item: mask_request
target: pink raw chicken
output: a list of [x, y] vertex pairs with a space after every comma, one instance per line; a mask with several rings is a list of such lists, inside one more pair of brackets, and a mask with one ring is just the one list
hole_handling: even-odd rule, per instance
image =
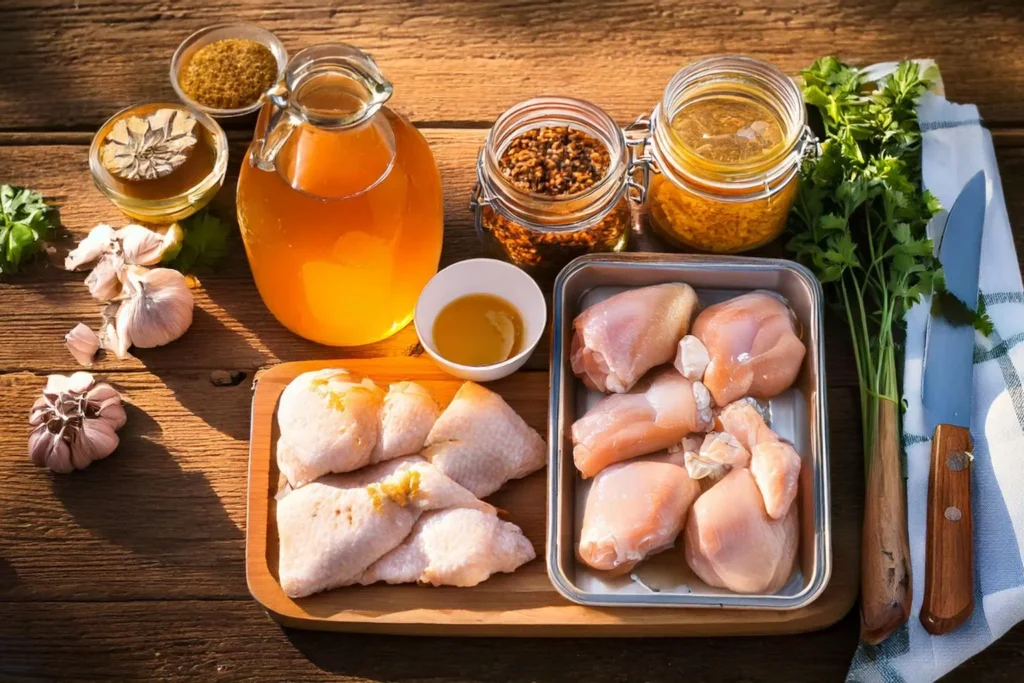
[[585, 478], [592, 477], [611, 464], [671, 447], [691, 432], [703, 431], [708, 425], [703, 412], [695, 399], [694, 384], [682, 376], [674, 368], [668, 367], [651, 374], [628, 393], [605, 396], [587, 413], [572, 425], [573, 454], [576, 467]]
[[415, 582], [440, 586], [473, 587], [498, 572], [512, 572], [535, 557], [533, 546], [517, 525], [500, 520], [493, 512], [462, 508], [426, 512], [418, 521], [410, 534], [403, 543], [369, 567], [360, 582], [365, 585], [381, 581], [393, 584]]
[[650, 368], [672, 361], [679, 341], [686, 333], [699, 304], [694, 289], [682, 283], [671, 283], [628, 290], [588, 308], [575, 319], [571, 355], [572, 370], [589, 388], [606, 393], [622, 393], [628, 391]]
[[765, 423], [760, 414], [749, 402], [741, 400], [727, 406], [721, 412], [718, 419], [722, 427], [750, 450], [750, 470], [762, 495], [767, 512], [774, 519], [781, 519], [786, 515], [795, 499], [797, 493], [802, 462], [800, 457], [792, 446], [779, 438]]
[[793, 384], [801, 368], [806, 349], [799, 337], [795, 316], [781, 297], [770, 292], [755, 291], [707, 308], [694, 321], [692, 332], [705, 346], [711, 359], [704, 372], [703, 381], [717, 404], [723, 406], [745, 396], [766, 399], [774, 397]]
[[685, 529], [684, 550], [687, 563], [697, 576], [710, 585], [742, 593], [776, 593], [787, 583], [792, 573], [799, 541], [797, 508], [793, 505], [784, 519], [774, 520], [766, 514], [760, 493], [749, 470], [737, 467], [699, 497], [692, 507]]
[[588, 494], [579, 544], [579, 558], [593, 568], [618, 574], [630, 571], [640, 560], [671, 547], [684, 525], [689, 508], [700, 493], [699, 483], [690, 478], [684, 466], [684, 453], [678, 452], [640, 458], [610, 466], [595, 477]]

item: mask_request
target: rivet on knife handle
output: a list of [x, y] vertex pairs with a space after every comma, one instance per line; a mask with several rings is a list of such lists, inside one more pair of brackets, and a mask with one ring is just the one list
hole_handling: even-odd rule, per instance
[[948, 633], [956, 629], [968, 619], [974, 608], [973, 563], [973, 539], [970, 488], [971, 455], [972, 445], [968, 429], [941, 423], [935, 429], [932, 444], [927, 517], [925, 588], [920, 620], [928, 632], [937, 635]]

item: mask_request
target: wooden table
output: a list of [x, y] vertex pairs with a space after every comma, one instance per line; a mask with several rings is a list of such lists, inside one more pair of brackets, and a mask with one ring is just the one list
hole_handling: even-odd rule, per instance
[[[403, 680], [740, 680], [821, 681], [842, 679], [856, 644], [856, 613], [823, 632], [795, 637], [671, 640], [418, 639], [289, 631], [273, 623], [248, 596], [243, 568], [250, 377], [260, 368], [287, 360], [417, 353], [411, 327], [379, 345], [340, 352], [304, 341], [283, 330], [262, 306], [238, 243], [216, 274], [203, 277], [193, 327], [181, 341], [126, 361], [108, 360], [97, 368], [131, 403], [120, 448], [111, 458], [77, 474], [58, 477], [32, 467], [26, 455], [27, 413], [47, 374], [78, 369], [60, 342], [75, 322], [98, 323], [98, 309], [77, 275], [41, 263], [0, 286], [0, 678], [156, 678], [304, 680], [339, 674], [350, 679]], [[325, 41], [348, 41], [371, 52], [396, 87], [393, 105], [420, 126], [433, 146], [445, 181], [445, 264], [479, 252], [467, 207], [475, 156], [491, 121], [512, 103], [539, 93], [563, 93], [595, 101], [624, 124], [652, 107], [673, 72], [696, 57], [738, 51], [774, 62], [791, 74], [829, 52], [860, 63], [924, 55], [939, 60], [950, 98], [977, 103], [994, 133], [1012, 222], [1024, 221], [1024, 11], [1020, 0], [959, 2], [870, 0], [858, 3], [736, 0], [730, 3], [600, 2], [326, 3], [308, 0], [142, 2], [4, 0], [0, 13], [0, 181], [35, 187], [61, 206], [67, 246], [98, 222], [126, 222], [92, 185], [86, 162], [91, 134], [111, 113], [132, 102], [174, 97], [167, 76], [169, 57], [182, 38], [204, 25], [235, 19], [256, 22], [277, 33], [290, 50]], [[834, 483], [857, 506], [862, 485], [853, 375], [843, 327], [833, 323], [828, 347]], [[953, 675], [958, 680], [1012, 681], [1024, 678], [1024, 627], [1019, 627]], [[235, 387], [210, 384], [213, 370], [241, 370], [248, 378]], [[250, 131], [234, 127], [232, 168], [236, 168]], [[217, 203], [230, 216], [233, 176]], [[542, 372], [547, 362], [543, 351], [530, 366]]]

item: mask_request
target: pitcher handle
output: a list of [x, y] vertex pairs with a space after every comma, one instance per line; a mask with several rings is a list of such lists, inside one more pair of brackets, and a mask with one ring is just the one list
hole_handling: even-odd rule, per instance
[[271, 116], [260, 145], [252, 151], [249, 161], [250, 165], [264, 171], [274, 171], [276, 157], [295, 129], [304, 122], [304, 118], [293, 110], [288, 97], [289, 91], [283, 84], [279, 84], [267, 93], [269, 98], [276, 110]]

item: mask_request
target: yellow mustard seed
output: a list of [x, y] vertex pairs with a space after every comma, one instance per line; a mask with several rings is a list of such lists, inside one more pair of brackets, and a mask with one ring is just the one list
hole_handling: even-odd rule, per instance
[[179, 75], [179, 83], [186, 96], [204, 106], [221, 109], [234, 109], [254, 104], [275, 82], [278, 71], [277, 60], [269, 48], [259, 42], [247, 39], [224, 39], [213, 42], [198, 49], [185, 64]]

